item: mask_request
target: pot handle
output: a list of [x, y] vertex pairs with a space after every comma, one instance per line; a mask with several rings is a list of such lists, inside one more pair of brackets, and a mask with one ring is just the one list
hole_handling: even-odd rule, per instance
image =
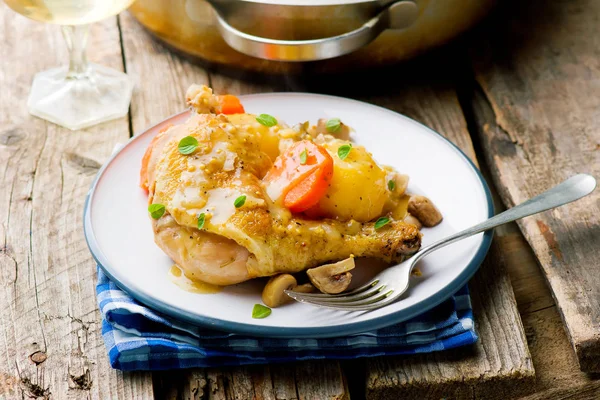
[[405, 29], [414, 23], [418, 16], [418, 7], [413, 1], [403, 0], [391, 5], [357, 29], [340, 35], [327, 38], [295, 41], [291, 40], [281, 40], [265, 38], [248, 34], [231, 26], [223, 16], [217, 7], [214, 7], [220, 33], [229, 46], [242, 53], [264, 59], [280, 61], [311, 61], [328, 59], [352, 52], [366, 45], [375, 39], [382, 32], [387, 29]]

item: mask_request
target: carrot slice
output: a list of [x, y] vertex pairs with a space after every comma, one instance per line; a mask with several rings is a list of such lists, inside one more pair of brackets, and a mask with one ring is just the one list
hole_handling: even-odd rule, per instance
[[313, 173], [309, 175], [288, 191], [284, 199], [284, 205], [291, 211], [295, 213], [299, 213], [309, 209], [317, 204], [321, 198], [326, 194], [333, 171], [333, 168], [329, 169], [325, 168], [320, 168]]
[[227, 114], [238, 114], [245, 113], [245, 110], [239, 99], [233, 95], [222, 95], [218, 97], [220, 105], [220, 110], [217, 110], [218, 113]]
[[294, 144], [276, 159], [272, 168], [264, 178], [267, 185], [267, 192], [272, 196], [274, 200], [283, 199], [283, 205], [293, 212], [298, 213], [306, 210], [316, 205], [326, 192], [333, 173], [333, 160], [326, 149], [309, 141], [301, 141]]

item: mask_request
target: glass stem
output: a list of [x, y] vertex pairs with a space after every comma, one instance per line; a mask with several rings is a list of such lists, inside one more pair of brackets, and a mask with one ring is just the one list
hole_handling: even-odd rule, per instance
[[87, 78], [88, 63], [86, 56], [86, 47], [89, 29], [89, 25], [77, 25], [75, 26], [62, 26], [63, 35], [65, 38], [70, 55], [69, 67], [66, 79], [82, 79]]

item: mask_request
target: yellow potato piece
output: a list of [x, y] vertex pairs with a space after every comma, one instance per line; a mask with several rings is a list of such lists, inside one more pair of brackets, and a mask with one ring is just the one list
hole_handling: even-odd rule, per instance
[[234, 125], [243, 129], [250, 134], [258, 134], [259, 140], [260, 150], [266, 153], [273, 162], [279, 154], [279, 145], [280, 137], [279, 132], [281, 128], [279, 125], [268, 127], [261, 124], [256, 120], [256, 116], [251, 114], [235, 114], [227, 116], [230, 122]]
[[334, 170], [329, 189], [326, 194], [319, 202], [319, 209], [329, 217], [338, 218], [344, 220], [354, 219], [361, 222], [373, 220], [381, 215], [389, 194], [386, 184], [386, 173], [373, 159], [363, 146], [354, 145], [345, 159], [341, 160], [338, 154], [338, 147], [350, 143], [342, 140], [333, 140], [323, 144], [334, 160]]

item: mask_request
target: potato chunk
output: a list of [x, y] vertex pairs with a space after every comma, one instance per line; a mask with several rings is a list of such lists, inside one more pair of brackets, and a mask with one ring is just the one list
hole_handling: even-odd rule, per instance
[[361, 222], [366, 222], [378, 217], [382, 214], [383, 208], [389, 196], [386, 184], [386, 173], [374, 160], [364, 147], [358, 145], [354, 145], [344, 160], [340, 159], [338, 152], [340, 146], [349, 144], [349, 142], [341, 140], [332, 140], [323, 144], [334, 160], [334, 169], [329, 189], [318, 205], [321, 212], [329, 217], [345, 220], [354, 219]]
[[245, 129], [252, 134], [257, 133], [260, 139], [258, 142], [260, 147], [260, 150], [266, 153], [272, 161], [279, 155], [279, 146], [281, 138], [282, 138], [279, 133], [281, 131], [281, 127], [277, 125], [273, 127], [268, 127], [258, 123], [255, 116], [251, 114], [235, 114], [227, 116], [227, 117], [232, 124], [243, 129]]

